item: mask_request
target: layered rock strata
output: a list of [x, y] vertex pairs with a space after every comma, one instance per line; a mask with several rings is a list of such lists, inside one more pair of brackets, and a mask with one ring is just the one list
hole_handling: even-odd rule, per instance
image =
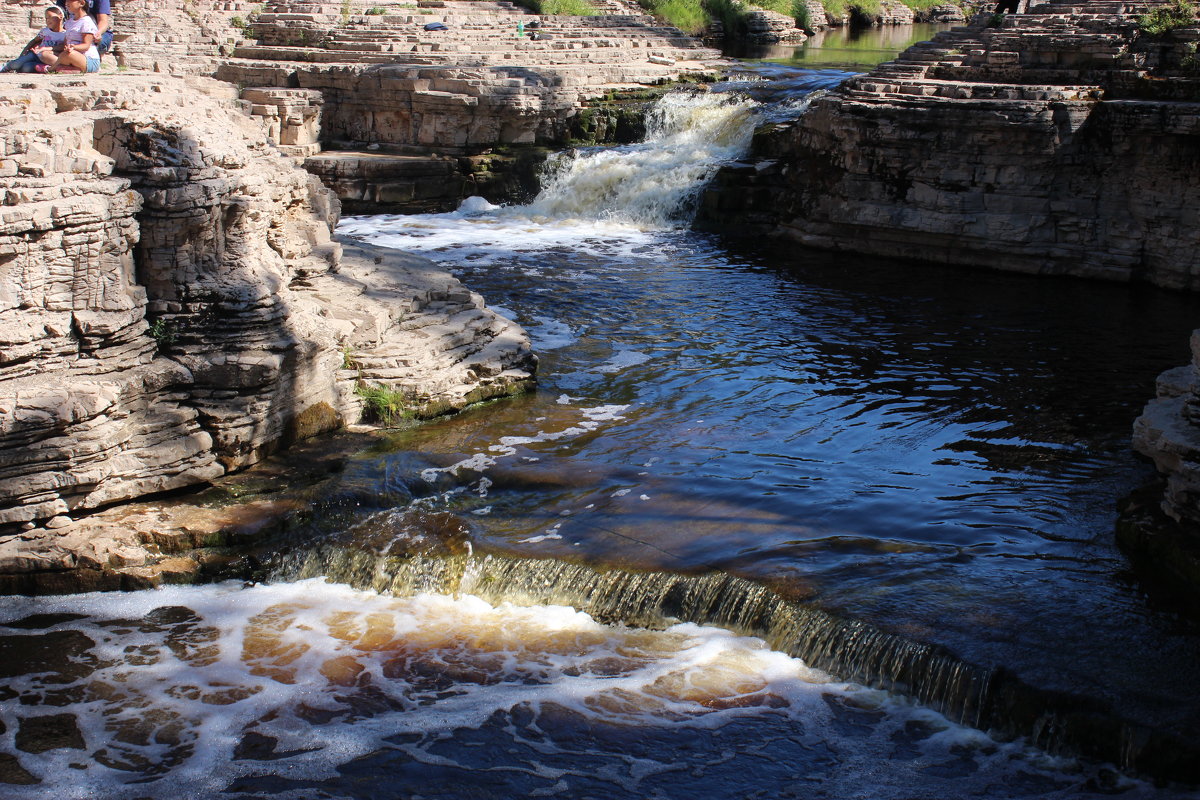
[[1149, 402], [1134, 424], [1133, 445], [1135, 450], [1153, 461], [1162, 477], [1162, 485], [1150, 485], [1126, 501], [1118, 526], [1118, 540], [1139, 566], [1153, 577], [1155, 584], [1162, 585], [1194, 609], [1200, 608], [1196, 593], [1200, 585], [1200, 329], [1191, 336], [1191, 364], [1164, 371], [1157, 380], [1157, 397]]
[[[271, 5], [252, 25], [259, 42], [239, 47], [216, 73], [221, 79], [246, 86], [293, 86], [320, 91], [324, 98], [322, 125], [326, 142], [434, 147], [444, 151], [474, 152], [499, 145], [564, 142], [569, 118], [577, 112], [583, 100], [619, 89], [667, 82], [689, 72], [713, 73], [719, 54], [676, 30], [660, 26], [647, 16], [621, 7], [593, 17], [533, 15], [508, 3], [446, 1], [424, 14], [380, 5], [381, 14], [342, 15], [337, 4]], [[519, 31], [535, 24], [536, 41]], [[426, 31], [423, 26], [436, 22], [446, 30]]]
[[2, 543], [32, 541], [110, 503], [203, 482], [256, 462], [277, 446], [360, 419], [364, 414], [363, 387], [385, 386], [414, 416], [442, 413], [481, 399], [528, 389], [535, 363], [522, 330], [484, 307], [482, 299], [419, 259], [341, 246], [330, 238], [338, 203], [319, 181], [278, 152], [244, 110], [235, 88], [212, 80], [115, 76], [101, 84], [87, 79], [4, 76], [0, 104], [0, 188], [6, 200], [0, 223], [0, 526]]
[[818, 247], [1044, 274], [1063, 274], [1127, 281], [1140, 280], [1171, 288], [1200, 289], [1200, 182], [1195, 179], [1200, 152], [1200, 104], [1167, 99], [1180, 96], [1200, 97], [1195, 76], [1180, 68], [1187, 45], [1200, 31], [1182, 29], [1164, 41], [1140, 35], [1136, 19], [1146, 4], [1052, 2], [992, 26], [986, 16], [910, 49], [897, 59], [821, 98], [799, 120], [759, 131], [749, 160], [724, 171], [707, 197], [699, 225], [737, 235], [767, 234]]
[[745, 16], [747, 30], [746, 37], [747, 41], [758, 44], [801, 43], [807, 38], [803, 30], [797, 27], [795, 19], [791, 16], [760, 8], [752, 8]]

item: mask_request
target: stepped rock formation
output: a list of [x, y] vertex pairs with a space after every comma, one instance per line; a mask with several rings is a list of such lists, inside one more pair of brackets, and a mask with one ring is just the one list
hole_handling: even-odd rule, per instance
[[[586, 17], [534, 15], [507, 2], [438, 0], [414, 11], [410, 5], [386, 4], [351, 13], [337, 3], [275, 3], [257, 16], [251, 28], [258, 42], [240, 46], [215, 74], [223, 80], [250, 86], [294, 86], [323, 92], [322, 127], [326, 141], [355, 145], [417, 146], [442, 151], [475, 152], [494, 145], [563, 142], [569, 117], [577, 111], [583, 98], [599, 96], [612, 90], [666, 82], [688, 72], [711, 73], [718, 54], [672, 28], [660, 27], [653, 19], [614, 0], [602, 15]], [[525, 25], [536, 25], [537, 40], [518, 33]], [[445, 25], [445, 30], [425, 31], [425, 24]]]
[[73, 518], [119, 501], [202, 482], [253, 463], [280, 445], [361, 419], [364, 405], [355, 387], [382, 384], [402, 394], [413, 414], [433, 414], [529, 388], [534, 362], [522, 330], [483, 307], [483, 300], [425, 261], [349, 247], [347, 256], [329, 234], [338, 214], [336, 198], [274, 147], [237, 98], [237, 88], [206, 78], [181, 79], [130, 75], [95, 81], [82, 77], [0, 76], [0, 187], [6, 201], [0, 225], [0, 572], [71, 567], [77, 554], [56, 548], [54, 531], [71, 526]]
[[1027, 272], [1144, 281], [1171, 288], [1200, 289], [1200, 183], [1196, 179], [1200, 106], [1170, 101], [1173, 94], [1196, 93], [1197, 79], [1177, 71], [1188, 39], [1200, 35], [1200, 29], [1178, 32], [1175, 39], [1159, 42], [1138, 35], [1136, 17], [1147, 5], [1101, 1], [1078, 5], [1056, 0], [1024, 15], [1010, 15], [996, 28], [983, 16], [969, 26], [942, 33], [815, 102], [801, 119], [758, 132], [750, 160], [724, 171], [708, 198], [701, 225], [739, 235], [770, 234], [814, 246]]

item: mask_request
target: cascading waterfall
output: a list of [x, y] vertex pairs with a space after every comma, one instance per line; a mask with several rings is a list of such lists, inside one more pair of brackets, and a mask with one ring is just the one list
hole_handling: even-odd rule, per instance
[[682, 622], [719, 626], [743, 635], [761, 637], [770, 647], [843, 679], [908, 696], [963, 724], [1011, 736], [1023, 736], [1048, 751], [1082, 754], [1132, 767], [1140, 762], [1151, 764], [1159, 752], [1177, 749], [1179, 744], [1127, 726], [1096, 704], [1034, 689], [1008, 673], [967, 663], [944, 649], [890, 634], [862, 621], [844, 618], [808, 604], [787, 600], [769, 587], [729, 574], [686, 575], [593, 567], [569, 562], [474, 553], [391, 556], [338, 545], [323, 545], [291, 557], [279, 573], [290, 580], [321, 577], [383, 594], [409, 596], [422, 592], [476, 596], [495, 604], [570, 606], [601, 621], [658, 629]]
[[320, 577], [385, 594], [407, 596], [422, 592], [475, 595], [493, 603], [509, 602], [525, 605], [567, 605], [584, 611], [599, 620], [659, 629], [680, 621], [721, 626], [742, 634], [761, 637], [774, 649], [802, 659], [807, 664], [857, 682], [909, 695], [961, 722], [977, 727], [984, 723], [991, 672], [963, 662], [943, 650], [895, 637], [863, 622], [839, 618], [815, 608], [786, 600], [769, 588], [735, 576], [720, 573], [698, 576], [594, 568], [562, 561], [518, 558], [495, 555], [421, 556], [408, 557], [382, 556], [348, 547], [318, 546], [295, 559], [280, 575], [289, 580]]
[[[524, 211], [534, 217], [598, 219], [657, 229], [687, 222], [692, 218], [700, 191], [722, 163], [744, 154], [765, 107], [741, 94], [697, 91], [677, 91], [666, 95], [648, 111], [646, 141], [634, 145], [557, 154], [547, 165], [541, 193]], [[803, 104], [791, 107], [792, 114], [803, 112]]]
[[697, 92], [667, 94], [648, 114], [646, 140], [641, 144], [580, 154], [562, 154], [551, 160], [542, 192], [529, 208], [533, 214], [555, 218], [572, 217], [597, 218], [660, 227], [688, 217], [697, 192], [720, 163], [743, 152], [752, 137], [755, 103], [743, 97]]

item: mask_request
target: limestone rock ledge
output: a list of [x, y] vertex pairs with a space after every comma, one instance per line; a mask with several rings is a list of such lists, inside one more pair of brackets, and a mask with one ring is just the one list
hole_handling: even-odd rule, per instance
[[1006, 16], [996, 23], [988, 14], [909, 49], [896, 59], [818, 99], [796, 120], [758, 131], [750, 158], [721, 172], [706, 197], [697, 226], [738, 236], [770, 235], [821, 248], [1025, 272], [1144, 282], [1171, 288], [1200, 290], [1200, 181], [1196, 180], [1200, 133], [1200, 87], [1184, 56], [1200, 28], [1181, 29], [1160, 40], [1141, 33], [1136, 22], [1145, 5], [1054, 0], [1024, 14]]
[[1200, 329], [1191, 336], [1192, 363], [1163, 372], [1157, 380], [1157, 397], [1148, 403], [1134, 425], [1133, 446], [1136, 451], [1151, 459], [1163, 478], [1162, 483], [1144, 487], [1125, 501], [1117, 528], [1118, 541], [1140, 569], [1185, 605], [1198, 609], [1197, 591], [1200, 587]]
[[1135, 450], [1153, 460], [1157, 469], [1168, 479], [1161, 509], [1176, 522], [1200, 525], [1200, 329], [1193, 332], [1190, 343], [1193, 356], [1191, 364], [1169, 370], [1160, 375], [1157, 382], [1157, 398], [1149, 402], [1134, 425], [1133, 445]]
[[[536, 363], [523, 330], [485, 308], [481, 299], [427, 261], [388, 251], [352, 250], [347, 258], [330, 234], [339, 212], [336, 198], [271, 144], [237, 98], [237, 88], [208, 79], [137, 75], [107, 76], [102, 83], [81, 76], [2, 76], [0, 87], [0, 456], [0, 543], [72, 526], [72, 520], [119, 501], [208, 481], [253, 463], [283, 444], [360, 420], [365, 409], [356, 388], [364, 381], [398, 391], [415, 416], [443, 413], [483, 398], [519, 392], [530, 387]], [[16, 561], [0, 565], [0, 571], [22, 568]]]

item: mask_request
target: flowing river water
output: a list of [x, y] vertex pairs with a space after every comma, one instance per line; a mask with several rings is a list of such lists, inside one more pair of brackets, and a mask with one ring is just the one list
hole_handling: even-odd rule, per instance
[[474, 198], [450, 215], [349, 217], [340, 233], [437, 259], [529, 331], [541, 360], [538, 392], [405, 429], [348, 463], [339, 481], [358, 505], [344, 527], [282, 547], [272, 582], [0, 602], [0, 796], [16, 798], [260, 797], [311, 798], [741, 798], [1186, 797], [1189, 791], [1128, 778], [1102, 763], [1055, 754], [1066, 716], [1051, 708], [1019, 737], [999, 723], [1019, 705], [1080, 696], [1098, 721], [1131, 717], [1171, 731], [1195, 729], [1198, 672], [1196, 627], [1148, 598], [1112, 542], [1116, 501], [1151, 476], [1129, 450], [1130, 427], [1161, 369], [1185, 362], [1194, 298], [1138, 287], [1016, 276], [802, 251], [734, 247], [686, 229], [691, 210], [715, 166], [742, 153], [757, 122], [802, 114], [805, 92], [840, 80], [836, 73], [805, 73], [767, 102], [753, 81], [736, 91], [669, 94], [655, 109], [645, 144], [565, 154], [551, 165], [542, 194], [528, 206], [499, 208]]

